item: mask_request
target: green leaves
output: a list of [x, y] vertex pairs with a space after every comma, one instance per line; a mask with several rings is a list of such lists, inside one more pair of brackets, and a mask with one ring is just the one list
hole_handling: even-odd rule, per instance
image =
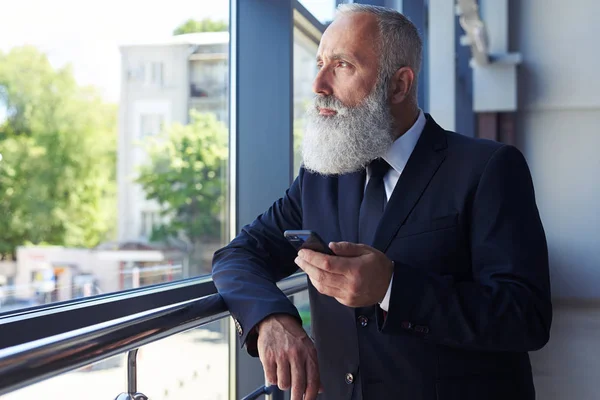
[[69, 66], [55, 71], [45, 55], [33, 47], [14, 48], [9, 54], [0, 54], [0, 100], [8, 111], [6, 121], [0, 121], [0, 242], [0, 257], [10, 256], [18, 246], [28, 242], [70, 246], [95, 246], [114, 231], [116, 223], [116, 150], [117, 106], [103, 102], [98, 93], [92, 88], [78, 87]]
[[214, 21], [208, 18], [198, 21], [193, 19], [189, 19], [183, 23], [174, 30], [173, 35], [177, 35], [200, 32], [224, 32], [228, 31], [228, 23], [224, 21]]
[[184, 237], [195, 247], [205, 241], [213, 241], [220, 237], [225, 215], [226, 173], [228, 153], [228, 130], [213, 114], [202, 114], [196, 111], [191, 111], [190, 116], [191, 123], [187, 125], [173, 124], [160, 135], [147, 138], [143, 146], [149, 156], [150, 162], [140, 168], [137, 182], [141, 184], [147, 198], [155, 200], [161, 205], [163, 215], [168, 222], [154, 228], [152, 240], [163, 240], [169, 237]]

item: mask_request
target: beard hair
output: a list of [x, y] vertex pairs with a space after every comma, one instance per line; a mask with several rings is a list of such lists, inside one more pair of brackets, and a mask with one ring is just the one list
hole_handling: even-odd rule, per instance
[[[303, 138], [302, 153], [305, 170], [323, 175], [339, 175], [355, 172], [364, 168], [374, 159], [384, 156], [394, 141], [392, 134], [393, 130], [393, 121], [387, 100], [387, 85], [385, 81], [380, 79], [372, 91], [358, 106], [350, 107], [345, 106], [342, 102], [333, 96], [316, 96], [306, 113], [307, 123]], [[327, 108], [337, 111], [334, 116], [324, 116], [319, 114], [319, 108]]]

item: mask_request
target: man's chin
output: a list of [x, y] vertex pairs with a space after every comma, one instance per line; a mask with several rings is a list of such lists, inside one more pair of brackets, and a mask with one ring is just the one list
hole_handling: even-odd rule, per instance
[[360, 171], [365, 168], [361, 165], [341, 167], [337, 166], [333, 166], [310, 163], [303, 163], [304, 167], [308, 172], [324, 176], [336, 176], [354, 173]]

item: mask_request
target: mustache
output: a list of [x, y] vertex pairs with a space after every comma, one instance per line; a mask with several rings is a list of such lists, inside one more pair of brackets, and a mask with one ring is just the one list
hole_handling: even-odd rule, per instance
[[351, 109], [333, 95], [325, 96], [321, 96], [319, 95], [314, 97], [313, 103], [313, 107], [316, 109], [325, 108], [330, 109], [336, 111], [340, 115], [345, 115]]

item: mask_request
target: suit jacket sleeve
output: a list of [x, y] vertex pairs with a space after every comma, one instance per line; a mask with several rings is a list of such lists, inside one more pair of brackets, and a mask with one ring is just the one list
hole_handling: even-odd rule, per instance
[[439, 344], [460, 348], [487, 351], [532, 351], [543, 347], [548, 341], [552, 315], [546, 239], [537, 209], [531, 176], [524, 157], [515, 147], [503, 146], [492, 155], [481, 176], [473, 198], [470, 218], [470, 232], [472, 281], [456, 281], [450, 276], [435, 275], [396, 260], [390, 305], [386, 319], [379, 318], [379, 325], [383, 334], [415, 334]]
[[213, 259], [213, 280], [220, 294], [227, 305], [232, 316], [239, 323], [240, 345], [246, 344], [251, 355], [257, 356], [255, 326], [269, 315], [283, 313], [291, 315], [301, 321], [298, 311], [292, 303], [277, 287], [276, 282], [294, 273], [298, 267], [294, 262], [297, 252], [282, 235], [285, 230], [302, 229], [301, 186], [304, 169], [301, 169], [299, 176], [282, 197], [252, 223], [242, 228], [241, 232], [230, 244], [216, 252]]

